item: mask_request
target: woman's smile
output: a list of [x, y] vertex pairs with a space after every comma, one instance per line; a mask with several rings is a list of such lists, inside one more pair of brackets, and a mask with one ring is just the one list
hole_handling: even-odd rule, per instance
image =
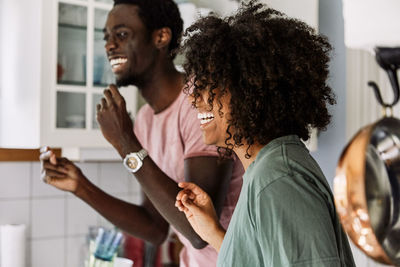
[[213, 121], [215, 117], [213, 113], [209, 112], [201, 112], [203, 113], [198, 113], [198, 119], [200, 120], [201, 128], [202, 129], [206, 127], [209, 123]]
[[[216, 91], [218, 95], [218, 100], [213, 101], [210, 107], [209, 100], [209, 91], [205, 90], [202, 92], [197, 100], [196, 105], [198, 112], [197, 118], [200, 120], [200, 128], [203, 133], [203, 139], [205, 143], [209, 145], [213, 145], [225, 147], [225, 141], [227, 137], [227, 133], [226, 133], [228, 126], [226, 114], [229, 114], [229, 100], [230, 98], [228, 93], [221, 95], [219, 89]], [[192, 103], [193, 99], [188, 98]]]

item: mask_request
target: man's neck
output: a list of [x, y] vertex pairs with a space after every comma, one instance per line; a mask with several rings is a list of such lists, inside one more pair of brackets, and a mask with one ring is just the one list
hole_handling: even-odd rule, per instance
[[150, 106], [154, 111], [156, 113], [160, 113], [172, 104], [182, 91], [184, 84], [184, 78], [183, 74], [177, 71], [175, 67], [172, 63], [167, 65], [163, 68], [158, 68], [153, 74], [151, 79], [144, 85], [139, 87], [139, 90], [143, 97]]

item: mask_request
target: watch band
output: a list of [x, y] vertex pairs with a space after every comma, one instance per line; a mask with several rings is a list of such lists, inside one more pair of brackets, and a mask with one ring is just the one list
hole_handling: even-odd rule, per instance
[[143, 149], [141, 149], [138, 153], [137, 151], [138, 158], [139, 156], [139, 159], [143, 161], [146, 156], [148, 156], [148, 154], [147, 150]]

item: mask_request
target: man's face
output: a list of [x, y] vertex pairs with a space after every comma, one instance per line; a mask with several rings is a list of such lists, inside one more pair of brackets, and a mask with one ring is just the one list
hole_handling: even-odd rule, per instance
[[106, 41], [105, 48], [112, 70], [116, 77], [117, 86], [140, 85], [146, 82], [146, 80], [151, 79], [153, 69], [159, 52], [153, 44], [152, 39], [141, 19], [138, 14], [139, 9], [137, 6], [128, 4], [118, 4], [110, 11], [104, 30], [104, 40]]

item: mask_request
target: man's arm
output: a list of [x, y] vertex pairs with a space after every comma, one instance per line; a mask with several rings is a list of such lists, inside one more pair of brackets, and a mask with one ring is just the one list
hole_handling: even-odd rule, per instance
[[148, 199], [145, 196], [141, 205], [135, 205], [121, 200], [109, 195], [93, 184], [87, 179], [76, 165], [64, 158], [56, 158], [52, 151], [41, 152], [42, 172], [42, 179], [47, 183], [59, 189], [73, 193], [97, 211], [103, 216], [119, 228], [135, 236], [157, 245], [161, 244], [165, 239], [168, 233], [169, 225], [156, 210]]
[[220, 160], [216, 157], [193, 157], [185, 160], [185, 181], [194, 183], [204, 190], [211, 198], [218, 217], [220, 217], [225, 199], [229, 188], [233, 170], [233, 160]]
[[[177, 183], [160, 170], [150, 158], [146, 158], [141, 169], [134, 175], [141, 185], [142, 189], [155, 207], [165, 219], [190, 241], [195, 248], [203, 248], [207, 243], [202, 240], [193, 229], [183, 213], [179, 212], [175, 206], [176, 196], [180, 190]], [[232, 173], [233, 161], [226, 161], [218, 163], [218, 157], [196, 157], [185, 160], [185, 175], [186, 179], [195, 183], [202, 187], [211, 197], [219, 215], [222, 208], [226, 193]]]
[[[153, 161], [150, 157], [146, 157], [143, 162], [143, 166], [134, 175], [141, 185], [142, 189], [159, 213], [182, 234], [190, 241], [195, 248], [202, 248], [207, 244], [196, 233], [190, 225], [184, 214], [178, 211], [175, 207], [175, 199], [180, 189], [175, 181], [166, 175]], [[104, 91], [105, 99], [102, 100], [102, 104], [97, 106], [97, 118], [104, 137], [109, 141], [123, 158], [129, 153], [140, 151], [142, 147], [133, 132], [133, 125], [126, 110], [125, 102], [115, 86], [110, 85], [110, 89]], [[217, 211], [221, 211], [222, 206], [232, 173], [233, 162], [230, 160], [218, 164], [218, 157], [195, 157], [185, 160], [184, 165], [186, 179], [197, 184], [205, 190], [212, 198]]]

